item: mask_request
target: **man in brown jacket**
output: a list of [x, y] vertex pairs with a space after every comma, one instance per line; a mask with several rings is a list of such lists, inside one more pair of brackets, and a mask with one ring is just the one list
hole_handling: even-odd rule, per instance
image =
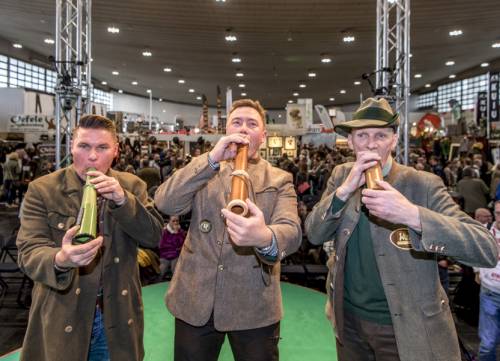
[[[143, 360], [143, 315], [137, 256], [137, 245], [156, 246], [161, 236], [162, 224], [161, 216], [154, 209], [152, 201], [147, 196], [145, 183], [135, 176], [128, 173], [117, 172], [109, 169], [118, 151], [115, 126], [109, 119], [93, 115], [82, 117], [72, 140], [73, 165], [38, 179], [30, 183], [24, 202], [20, 229], [17, 240], [20, 267], [35, 283], [28, 325], [20, 360], [33, 361], [139, 360]], [[92, 181], [98, 193], [98, 238], [81, 245], [73, 245], [72, 240], [78, 229], [77, 222], [86, 174], [96, 177]]]
[[[168, 214], [185, 214], [192, 211], [191, 225], [176, 267], [176, 271], [166, 297], [167, 307], [175, 317], [175, 361], [208, 361], [217, 360], [224, 338], [227, 333], [236, 360], [268, 361], [278, 359], [279, 322], [282, 316], [280, 281], [280, 260], [298, 249], [301, 239], [300, 223], [297, 213], [297, 202], [291, 174], [274, 167], [259, 157], [258, 149], [265, 139], [265, 113], [258, 102], [246, 99], [234, 102], [227, 121], [227, 135], [221, 138], [210, 153], [195, 158], [185, 167], [175, 172], [156, 192], [155, 202], [159, 209]], [[250, 184], [248, 206], [250, 215], [246, 218], [229, 212], [225, 209], [230, 193], [236, 144], [248, 144], [249, 167], [247, 172]]]

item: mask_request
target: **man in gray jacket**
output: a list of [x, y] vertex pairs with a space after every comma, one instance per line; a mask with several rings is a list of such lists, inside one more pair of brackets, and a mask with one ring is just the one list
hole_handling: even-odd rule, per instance
[[[305, 229], [312, 244], [320, 244], [333, 239], [335, 251], [330, 259], [331, 267], [327, 286], [329, 293], [327, 311], [335, 328], [339, 361], [460, 361], [460, 355], [457, 337], [447, 297], [439, 281], [437, 256], [445, 255], [472, 266], [494, 267], [497, 260], [497, 245], [487, 230], [460, 210], [449, 195], [441, 180], [437, 176], [398, 164], [390, 155], [398, 140], [397, 130], [398, 118], [385, 99], [369, 99], [365, 101], [353, 116], [353, 120], [336, 125], [335, 130], [347, 137], [349, 146], [356, 154], [356, 161], [338, 166], [334, 169], [322, 198], [307, 218]], [[383, 179], [377, 182], [381, 190], [365, 189], [365, 170], [381, 163]]]
[[[175, 172], [156, 192], [155, 203], [160, 210], [170, 215], [192, 213], [190, 228], [178, 261], [175, 272], [166, 297], [167, 307], [175, 317], [175, 361], [216, 361], [224, 339], [227, 333], [236, 360], [267, 361], [278, 360], [279, 323], [282, 316], [282, 309], [280, 285], [280, 260], [297, 250], [301, 240], [300, 222], [297, 213], [297, 202], [291, 175], [273, 166], [259, 157], [259, 147], [265, 139], [265, 112], [258, 102], [247, 99], [234, 102], [228, 118], [226, 136], [222, 137], [211, 151], [193, 159], [189, 164]], [[229, 200], [233, 170], [232, 159], [236, 156], [236, 144], [248, 144], [249, 165], [247, 170], [249, 187], [248, 218], [224, 210]]]

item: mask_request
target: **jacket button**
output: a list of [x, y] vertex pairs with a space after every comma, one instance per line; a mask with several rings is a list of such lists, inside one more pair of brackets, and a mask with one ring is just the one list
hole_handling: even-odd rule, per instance
[[125, 289], [124, 290], [123, 289], [121, 293], [123, 296], [127, 296], [128, 292], [129, 291]]
[[348, 236], [350, 234], [350, 230], [346, 228], [346, 229], [343, 230], [344, 235]]
[[63, 229], [64, 227], [64, 223], [58, 223], [57, 227], [60, 229]]
[[118, 264], [120, 261], [119, 257], [114, 257], [113, 261], [114, 261], [115, 264]]
[[217, 245], [222, 246], [223, 242], [224, 241], [219, 241], [221, 240], [217, 241]]
[[67, 333], [71, 333], [72, 331], [72, 326], [69, 325], [65, 327], [65, 332]]
[[285, 250], [284, 249], [281, 253], [281, 257], [282, 259], [286, 257], [287, 254]]
[[335, 255], [335, 260], [338, 261], [339, 260], [339, 256], [337, 255]]
[[77, 295], [80, 295], [81, 291], [80, 287], [79, 289], [78, 287], [75, 291], [76, 296]]
[[127, 323], [130, 327], [133, 323], [134, 322], [133, 319], [129, 319]]
[[224, 265], [218, 265], [218, 269], [219, 271], [223, 271], [224, 269]]

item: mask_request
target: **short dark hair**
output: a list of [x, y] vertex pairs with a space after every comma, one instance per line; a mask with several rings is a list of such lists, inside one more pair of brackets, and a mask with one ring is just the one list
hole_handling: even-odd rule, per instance
[[103, 116], [93, 114], [89, 114], [81, 117], [76, 128], [75, 128], [73, 132], [73, 136], [75, 136], [77, 131], [79, 128], [88, 129], [101, 129], [109, 131], [115, 137], [117, 137], [117, 133], [115, 123], [111, 120]]
[[232, 112], [237, 109], [243, 107], [249, 107], [255, 109], [259, 114], [261, 116], [262, 122], [265, 128], [266, 120], [266, 112], [264, 108], [262, 106], [259, 101], [254, 100], [250, 99], [241, 99], [232, 103], [232, 105], [229, 113], [228, 118]]

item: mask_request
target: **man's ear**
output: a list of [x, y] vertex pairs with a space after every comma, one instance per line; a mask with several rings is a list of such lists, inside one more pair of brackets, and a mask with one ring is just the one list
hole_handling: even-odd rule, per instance
[[352, 135], [353, 134], [349, 133], [347, 139], [347, 141], [349, 149], [354, 150], [352, 139]]
[[395, 129], [394, 131], [393, 138], [391, 146], [391, 151], [393, 151], [395, 150], [398, 143], [399, 138], [399, 134]]

